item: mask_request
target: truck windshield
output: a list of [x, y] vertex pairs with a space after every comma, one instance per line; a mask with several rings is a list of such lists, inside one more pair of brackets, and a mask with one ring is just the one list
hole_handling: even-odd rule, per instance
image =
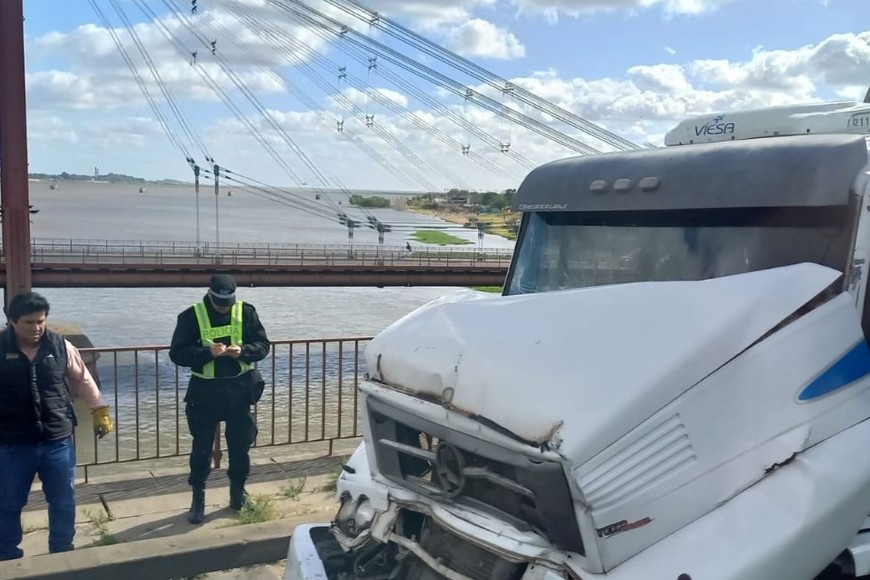
[[511, 295], [622, 283], [649, 281], [687, 281], [708, 279], [811, 261], [845, 272], [851, 240], [852, 212], [849, 206], [824, 207], [679, 210], [632, 212], [537, 212], [527, 215], [506, 290]]

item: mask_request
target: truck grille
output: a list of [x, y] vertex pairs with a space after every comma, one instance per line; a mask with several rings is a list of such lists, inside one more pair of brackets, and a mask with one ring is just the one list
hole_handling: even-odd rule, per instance
[[561, 549], [585, 555], [570, 493], [561, 464], [549, 461], [534, 461], [526, 456], [425, 420], [370, 397], [368, 407], [377, 464], [380, 472], [391, 480], [427, 496], [468, 506], [508, 521], [518, 529], [539, 532]]

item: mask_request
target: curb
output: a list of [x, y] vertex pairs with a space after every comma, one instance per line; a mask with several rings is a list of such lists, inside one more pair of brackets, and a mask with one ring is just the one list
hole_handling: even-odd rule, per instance
[[71, 552], [38, 556], [0, 563], [0, 579], [33, 580], [94, 580], [122, 578], [126, 580], [167, 580], [199, 575], [204, 573], [278, 561], [287, 557], [290, 536], [297, 525], [324, 520], [316, 514], [268, 522], [223, 528], [193, 537], [178, 536], [145, 540], [109, 546], [93, 547]]

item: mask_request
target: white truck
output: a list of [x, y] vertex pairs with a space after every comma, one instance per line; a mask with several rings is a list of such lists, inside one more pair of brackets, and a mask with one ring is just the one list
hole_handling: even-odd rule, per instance
[[297, 527], [289, 547], [286, 580], [406, 579], [417, 580], [797, 580], [853, 578], [870, 573], [870, 311], [867, 284], [870, 261], [870, 170], [866, 137], [870, 130], [870, 104], [838, 103], [714, 115], [684, 121], [667, 135], [665, 148], [564, 159], [533, 169], [516, 192], [513, 206], [524, 215], [503, 297], [465, 291], [439, 299], [402, 318], [374, 338], [365, 351], [368, 375], [361, 387], [364, 441], [346, 464], [338, 482], [339, 507], [332, 525]]

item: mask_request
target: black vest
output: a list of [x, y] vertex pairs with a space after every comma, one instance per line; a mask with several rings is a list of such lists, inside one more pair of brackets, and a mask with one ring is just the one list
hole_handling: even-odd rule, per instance
[[45, 442], [64, 438], [72, 434], [75, 424], [72, 400], [66, 379], [67, 353], [63, 337], [46, 329], [37, 354], [32, 362], [19, 350], [12, 327], [7, 326], [0, 334], [0, 444]]

